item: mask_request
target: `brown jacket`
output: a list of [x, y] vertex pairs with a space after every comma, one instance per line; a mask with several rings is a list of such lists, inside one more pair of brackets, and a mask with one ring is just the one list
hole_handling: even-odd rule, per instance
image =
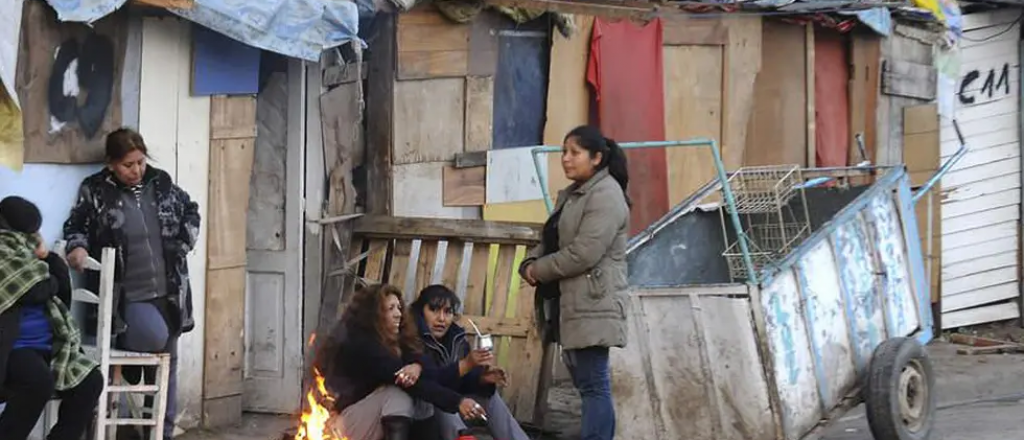
[[607, 347], [624, 347], [626, 342], [627, 273], [626, 246], [629, 223], [629, 209], [620, 186], [604, 168], [583, 184], [574, 184], [559, 192], [556, 209], [563, 209], [558, 225], [559, 235], [559, 251], [545, 256], [543, 243], [532, 249], [520, 269], [533, 264], [533, 275], [538, 282], [547, 283], [558, 281], [561, 292], [559, 325], [562, 347], [566, 349], [578, 349], [596, 346]]

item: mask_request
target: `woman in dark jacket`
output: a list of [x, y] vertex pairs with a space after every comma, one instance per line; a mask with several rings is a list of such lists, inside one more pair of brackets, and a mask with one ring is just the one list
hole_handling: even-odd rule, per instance
[[[455, 293], [443, 285], [432, 285], [423, 289], [410, 308], [417, 322], [425, 350], [423, 358], [426, 368], [436, 370], [438, 383], [459, 394], [482, 404], [486, 415], [486, 425], [495, 438], [505, 440], [529, 440], [528, 436], [521, 428], [504, 401], [496, 392], [496, 386], [505, 384], [506, 372], [494, 364], [493, 353], [489, 350], [471, 350], [465, 330], [453, 321], [462, 303]], [[468, 426], [457, 414], [435, 413], [442, 440], [455, 440], [459, 432]]]
[[414, 320], [405, 313], [401, 293], [397, 288], [387, 285], [373, 285], [357, 291], [347, 305], [343, 316], [322, 349], [320, 359], [327, 361], [323, 368], [327, 384], [335, 399], [335, 411], [341, 414], [334, 419], [342, 425], [334, 429], [350, 440], [408, 440], [413, 420], [430, 419], [434, 407], [449, 413], [459, 412], [471, 418], [482, 415], [482, 409], [475, 402], [439, 385], [436, 380], [436, 371], [424, 367], [422, 347]]
[[[147, 148], [142, 136], [124, 127], [111, 133], [106, 138], [106, 168], [82, 181], [77, 200], [64, 226], [68, 263], [77, 270], [81, 270], [87, 256], [98, 257], [104, 247], [114, 247], [116, 251], [114, 310], [113, 326], [119, 347], [130, 351], [171, 354], [170, 376], [164, 438], [173, 436], [176, 414], [177, 362], [177, 343], [180, 335], [193, 329], [192, 303], [186, 257], [196, 244], [200, 223], [198, 207], [182, 189], [173, 182], [169, 174], [147, 164]], [[126, 368], [123, 375], [130, 382], [139, 382], [142, 370]], [[98, 291], [98, 273], [87, 272], [88, 289]], [[146, 377], [153, 377], [153, 368], [146, 367]]]
[[27, 438], [47, 404], [55, 394], [61, 401], [58, 421], [47, 437], [51, 440], [76, 440], [81, 439], [91, 420], [103, 387], [103, 378], [95, 362], [84, 355], [80, 349], [77, 326], [67, 309], [72, 297], [68, 267], [58, 255], [47, 250], [37, 232], [41, 223], [41, 216], [34, 204], [22, 198], [12, 196], [0, 201], [0, 402], [6, 401], [6, 406], [0, 415], [0, 438], [7, 440], [23, 440]]

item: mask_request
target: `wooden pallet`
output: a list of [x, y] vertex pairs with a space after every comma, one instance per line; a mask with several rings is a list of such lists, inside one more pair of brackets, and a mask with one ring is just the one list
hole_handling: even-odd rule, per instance
[[485, 333], [493, 335], [498, 362], [509, 374], [509, 385], [500, 391], [518, 421], [532, 422], [546, 395], [546, 385], [541, 375], [546, 364], [543, 338], [534, 313], [534, 288], [520, 280], [518, 266], [529, 247], [539, 244], [540, 234], [539, 225], [473, 220], [364, 216], [355, 221], [349, 262], [359, 261], [358, 267], [353, 267], [355, 275], [365, 283], [388, 283], [403, 290], [407, 304], [412, 302], [422, 288], [432, 284], [443, 284], [455, 291], [463, 302], [463, 314], [458, 322], [466, 328], [469, 318]]

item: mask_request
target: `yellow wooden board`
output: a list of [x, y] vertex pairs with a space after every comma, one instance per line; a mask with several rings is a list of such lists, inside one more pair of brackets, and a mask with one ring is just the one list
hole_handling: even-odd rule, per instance
[[528, 201], [501, 203], [487, 204], [483, 205], [483, 219], [490, 221], [506, 221], [532, 223], [537, 223], [542, 224], [547, 220], [548, 214], [543, 200], [532, 200]]

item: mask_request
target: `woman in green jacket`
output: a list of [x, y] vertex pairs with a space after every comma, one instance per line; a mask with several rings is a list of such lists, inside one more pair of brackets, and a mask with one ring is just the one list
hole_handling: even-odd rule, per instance
[[625, 315], [627, 282], [626, 243], [629, 224], [628, 178], [626, 156], [616, 142], [603, 136], [597, 128], [582, 126], [571, 131], [564, 139], [561, 163], [565, 174], [573, 183], [558, 194], [556, 208], [544, 226], [541, 244], [532, 250], [520, 267], [520, 273], [527, 282], [537, 287], [537, 293], [558, 306], [552, 307], [555, 339], [563, 347], [563, 359], [582, 398], [582, 440], [612, 440], [615, 429], [615, 413], [612, 399], [609, 369], [609, 347], [624, 347], [626, 339]]

